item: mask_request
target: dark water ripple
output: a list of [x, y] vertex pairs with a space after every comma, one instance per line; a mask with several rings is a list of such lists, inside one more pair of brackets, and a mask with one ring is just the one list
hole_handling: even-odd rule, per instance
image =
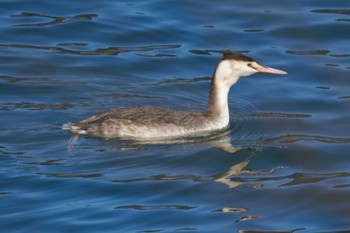
[[[173, 49], [181, 47], [181, 45], [161, 45], [149, 46], [127, 47], [117, 47], [99, 48], [95, 50], [75, 50], [67, 49], [62, 47], [54, 46], [40, 46], [21, 44], [0, 44], [0, 47], [4, 47], [20, 49], [29, 49], [42, 50], [53, 51], [59, 53], [71, 54], [80, 55], [117, 55], [121, 53], [138, 52], [143, 52], [156, 50], [169, 49]], [[68, 45], [64, 44], [62, 45], [66, 46]], [[84, 46], [86, 46], [85, 43]]]
[[[2, 232], [252, 232], [349, 232], [350, 203], [348, 199], [350, 184], [348, 152], [350, 148], [349, 103], [349, 7], [346, 1], [306, 1], [260, 2], [249, 0], [242, 2], [214, 1], [167, 1], [153, 0], [128, 2], [104, 1], [11, 1], [5, 0], [0, 2], [1, 15], [0, 34], [0, 162], [0, 228]], [[66, 149], [70, 134], [61, 130], [62, 123], [80, 120], [113, 107], [143, 104], [199, 111], [205, 109], [211, 77], [222, 52], [228, 48], [247, 53], [262, 63], [288, 71], [286, 76], [272, 76], [260, 74], [241, 79], [230, 92], [231, 126], [227, 129], [207, 137], [157, 141], [103, 140], [81, 136], [71, 152]]]
[[197, 207], [188, 206], [172, 205], [166, 205], [150, 206], [132, 205], [128, 206], [118, 206], [114, 208], [117, 209], [125, 209], [142, 210], [190, 210]]
[[327, 143], [348, 143], [350, 142], [350, 138], [337, 138], [327, 137], [315, 135], [316, 136], [310, 135], [283, 135], [281, 136], [280, 136], [272, 138], [268, 138], [260, 139], [261, 141], [259, 142], [265, 144], [281, 143], [285, 144], [287, 143], [291, 143], [299, 141], [317, 141]]
[[350, 15], [350, 10], [344, 9], [317, 9], [315, 10], [311, 10], [312, 13], [321, 13], [336, 14], [341, 14]]
[[0, 105], [0, 111], [11, 111], [15, 109], [20, 109], [39, 110], [65, 110], [73, 107], [73, 105], [71, 104], [50, 104], [36, 103], [26, 102], [23, 102], [19, 103], [7, 103], [4, 105]]
[[80, 20], [91, 20], [99, 15], [95, 14], [85, 14], [77, 15], [69, 17], [63, 17], [53, 16], [42, 14], [26, 12], [24, 12], [18, 15], [13, 15], [10, 17], [25, 18], [29, 17], [34, 18], [45, 18], [51, 20], [48, 22], [43, 23], [23, 24], [17, 24], [14, 26], [23, 27], [42, 27], [60, 24], [68, 23]]
[[298, 55], [326, 55], [330, 53], [330, 51], [328, 50], [308, 50], [304, 51], [285, 51], [289, 54]]

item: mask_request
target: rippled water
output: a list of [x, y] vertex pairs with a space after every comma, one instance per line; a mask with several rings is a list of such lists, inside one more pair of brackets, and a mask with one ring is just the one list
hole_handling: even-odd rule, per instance
[[[350, 10], [347, 1], [251, 1], [164, 1], [156, 0], [134, 1], [47, 1], [1, 0], [0, 5], [1, 12], [0, 37], [0, 109], [1, 113], [0, 142], [1, 165], [0, 176], [0, 232], [281, 232], [350, 232], [350, 156], [350, 117], [350, 69]], [[265, 64], [288, 71], [288, 76], [272, 76], [259, 74], [239, 81], [230, 92], [231, 126], [229, 130], [205, 138], [140, 144], [128, 141], [80, 138], [71, 153], [66, 149], [70, 134], [60, 129], [63, 123], [80, 120], [113, 107], [143, 104], [199, 111], [205, 108], [211, 75], [220, 56], [218, 52], [226, 49], [245, 52]]]

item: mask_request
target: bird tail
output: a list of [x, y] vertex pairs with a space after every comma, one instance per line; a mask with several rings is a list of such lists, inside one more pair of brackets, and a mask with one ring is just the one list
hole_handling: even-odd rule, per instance
[[62, 127], [63, 130], [68, 130], [76, 134], [87, 134], [86, 130], [82, 129], [81, 127], [74, 123], [69, 122], [69, 123], [64, 124]]

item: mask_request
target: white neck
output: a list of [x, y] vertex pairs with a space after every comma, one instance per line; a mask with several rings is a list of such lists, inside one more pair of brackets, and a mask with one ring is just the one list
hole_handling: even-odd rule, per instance
[[226, 120], [224, 121], [229, 121], [228, 96], [229, 91], [232, 85], [236, 83], [239, 78], [237, 75], [238, 72], [235, 72], [235, 69], [232, 69], [232, 62], [224, 60], [219, 63], [214, 73], [214, 76], [212, 80], [209, 96], [208, 105], [208, 113], [214, 117], [218, 117]]

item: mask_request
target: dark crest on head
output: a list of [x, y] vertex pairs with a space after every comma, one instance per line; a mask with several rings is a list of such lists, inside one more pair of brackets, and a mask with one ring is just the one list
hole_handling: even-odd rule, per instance
[[244, 61], [251, 62], [255, 61], [254, 59], [248, 56], [237, 52], [227, 50], [223, 52], [223, 56], [222, 60], [229, 60], [234, 59], [232, 60]]

